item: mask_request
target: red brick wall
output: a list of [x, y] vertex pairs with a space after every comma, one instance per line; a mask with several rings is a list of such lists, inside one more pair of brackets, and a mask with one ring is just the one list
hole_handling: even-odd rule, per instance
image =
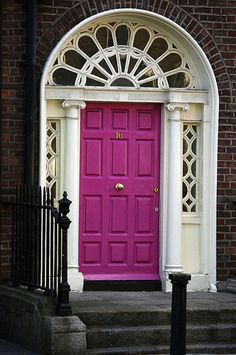
[[[2, 16], [1, 17], [1, 49], [0, 53], [1, 61], [1, 113], [0, 162], [1, 202], [10, 198], [14, 193], [14, 187], [18, 184], [22, 184], [23, 179], [24, 135], [24, 62], [25, 50], [24, 46], [25, 38], [25, 28], [24, 30], [25, 16], [23, 6], [19, 1], [4, 1], [5, 5], [1, 3]], [[1, 228], [0, 251], [0, 271], [4, 276], [9, 270], [9, 264], [11, 228], [10, 208], [1, 204], [0, 226]]]
[[[218, 83], [220, 99], [220, 107], [218, 165], [217, 245], [218, 261], [218, 279], [222, 280], [236, 274], [236, 204], [233, 203], [233, 199], [236, 194], [236, 124], [236, 33], [236, 1], [224, 0], [94, 0], [38, 0], [37, 61], [37, 68], [38, 88], [41, 73], [46, 60], [52, 49], [66, 32], [83, 19], [99, 12], [111, 9], [125, 8], [137, 8], [156, 12], [174, 21], [188, 31], [204, 50], [212, 66]], [[23, 182], [24, 120], [24, 92], [23, 88], [24, 66], [25, 16], [24, 12], [23, 1], [9, 0], [4, 2], [3, 8], [2, 35], [2, 98], [1, 167], [1, 195], [5, 197], [13, 195], [12, 187]], [[9, 259], [3, 254], [8, 252], [9, 246], [9, 228], [6, 224], [6, 220], [3, 216], [2, 223], [1, 246], [2, 250], [1, 259], [1, 267], [9, 267]]]

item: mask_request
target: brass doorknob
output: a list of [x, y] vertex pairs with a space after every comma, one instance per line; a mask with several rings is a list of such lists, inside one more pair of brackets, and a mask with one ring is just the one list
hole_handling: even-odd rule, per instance
[[118, 183], [115, 185], [115, 189], [118, 191], [120, 191], [124, 189], [124, 185], [122, 183]]

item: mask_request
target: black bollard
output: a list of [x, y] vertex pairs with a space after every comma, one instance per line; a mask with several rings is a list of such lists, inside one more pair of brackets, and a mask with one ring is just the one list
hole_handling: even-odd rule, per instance
[[171, 325], [171, 338], [170, 355], [186, 355], [186, 288], [189, 280], [191, 280], [191, 275], [188, 274], [178, 273], [175, 274], [170, 274], [169, 277], [173, 286], [172, 291], [172, 302]]

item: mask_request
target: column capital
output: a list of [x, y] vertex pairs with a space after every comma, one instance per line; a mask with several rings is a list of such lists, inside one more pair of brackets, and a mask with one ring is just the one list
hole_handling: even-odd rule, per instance
[[86, 103], [84, 101], [80, 100], [66, 100], [61, 103], [61, 104], [64, 109], [67, 110], [73, 107], [75, 107], [83, 109], [86, 107]]
[[172, 112], [176, 110], [183, 110], [185, 112], [189, 111], [190, 107], [188, 103], [179, 103], [173, 102], [175, 103], [170, 102], [165, 105], [166, 109], [170, 112]]

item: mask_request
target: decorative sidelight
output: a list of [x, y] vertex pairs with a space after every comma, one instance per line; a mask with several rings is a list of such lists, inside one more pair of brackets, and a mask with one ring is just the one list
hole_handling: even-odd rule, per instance
[[47, 120], [47, 126], [46, 157], [46, 178], [47, 186], [52, 194], [53, 198], [58, 200], [60, 191], [59, 184], [60, 186], [61, 165], [60, 167], [61, 156], [60, 152], [61, 146], [61, 122], [58, 120]]
[[199, 189], [199, 132], [200, 128], [199, 125], [191, 123], [184, 123], [183, 126], [183, 186], [183, 212], [192, 213], [198, 213]]

